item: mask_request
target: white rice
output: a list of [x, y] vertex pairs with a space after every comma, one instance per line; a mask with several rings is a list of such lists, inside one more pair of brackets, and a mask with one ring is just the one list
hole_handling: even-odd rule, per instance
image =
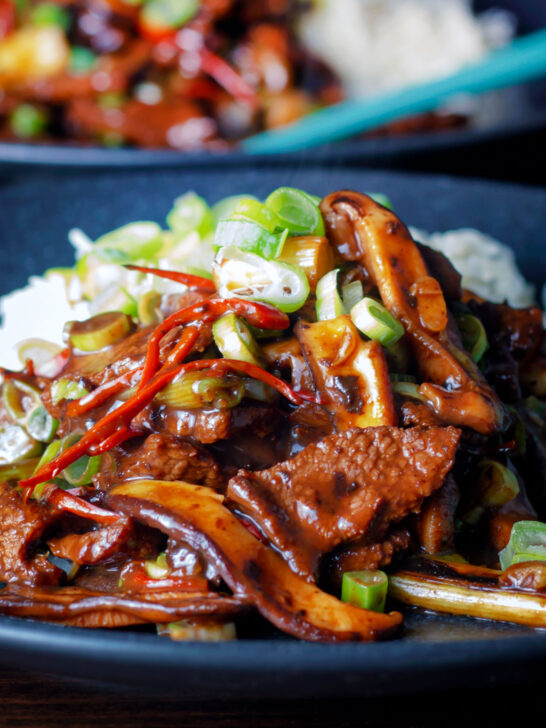
[[527, 282], [518, 269], [512, 249], [480, 231], [469, 228], [430, 234], [414, 228], [410, 228], [413, 238], [444, 254], [462, 276], [463, 287], [490, 301], [498, 303], [506, 301], [513, 307], [527, 307], [535, 301], [535, 287]]
[[365, 97], [397, 88], [445, 76], [484, 57], [490, 50], [504, 45], [510, 41], [515, 31], [515, 19], [507, 11], [491, 10], [476, 17], [472, 12], [470, 0], [315, 0], [313, 9], [302, 17], [300, 36], [307, 47], [336, 71], [350, 96]]

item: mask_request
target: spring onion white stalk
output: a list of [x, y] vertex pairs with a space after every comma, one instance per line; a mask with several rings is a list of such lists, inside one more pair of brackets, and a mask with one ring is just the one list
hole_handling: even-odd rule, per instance
[[371, 298], [365, 297], [351, 309], [351, 318], [359, 330], [370, 338], [379, 341], [382, 345], [387, 347], [396, 343], [404, 334], [404, 329], [402, 325], [382, 304]]
[[232, 313], [228, 313], [221, 317], [213, 324], [212, 331], [215, 343], [222, 354], [225, 358], [240, 360], [259, 366], [262, 364], [263, 356], [259, 346], [254, 339], [248, 327], [243, 320]]
[[317, 319], [321, 321], [333, 319], [347, 312], [338, 291], [338, 279], [339, 269], [334, 269], [322, 277], [317, 284], [316, 293], [316, 309]]
[[266, 260], [260, 256], [231, 247], [220, 249], [213, 268], [213, 276], [220, 296], [224, 298], [236, 297], [269, 303], [288, 313], [298, 310], [306, 301], [310, 291], [308, 280], [302, 271], [295, 266], [278, 261]]

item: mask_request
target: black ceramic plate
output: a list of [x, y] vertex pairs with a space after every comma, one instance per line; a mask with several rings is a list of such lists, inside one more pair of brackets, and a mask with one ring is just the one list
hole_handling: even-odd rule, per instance
[[[406, 156], [429, 155], [437, 151], [472, 146], [482, 142], [506, 139], [542, 128], [546, 123], [546, 81], [539, 81], [496, 93], [493, 100], [485, 101], [491, 108], [478, 123], [459, 129], [433, 133], [420, 133], [409, 135], [362, 138], [323, 146], [307, 155], [318, 161], [341, 160], [388, 166]], [[0, 170], [49, 166], [64, 168], [92, 167], [97, 168], [128, 167], [132, 168], [206, 166], [245, 164], [250, 158], [257, 160], [260, 156], [250, 155], [236, 149], [230, 152], [218, 154], [202, 152], [186, 153], [169, 150], [112, 149], [63, 145], [32, 145], [21, 143], [0, 143]], [[510, 11], [517, 19], [518, 33], [524, 34], [546, 26], [546, 5], [536, 0], [474, 0], [473, 4], [478, 13], [495, 7]], [[276, 161], [289, 161], [294, 155], [276, 155]]]
[[[401, 638], [390, 643], [334, 646], [309, 644], [282, 637], [220, 644], [175, 644], [146, 633], [127, 631], [86, 631], [0, 617], [0, 661], [10, 665], [122, 683], [152, 685], [190, 696], [212, 699], [232, 697], [279, 698], [382, 695], [475, 683], [487, 678], [488, 684], [546, 677], [546, 635], [521, 627], [490, 622], [411, 613]], [[175, 196], [192, 188], [213, 202], [224, 195], [247, 191], [263, 196], [280, 184], [296, 185], [320, 195], [341, 188], [384, 192], [391, 198], [398, 213], [407, 222], [432, 231], [473, 225], [512, 245], [525, 274], [539, 285], [546, 279], [546, 260], [542, 252], [546, 222], [545, 190], [439, 177], [321, 168], [298, 171], [276, 167], [260, 169], [134, 172], [18, 181], [0, 189], [0, 209], [3, 213], [0, 231], [0, 289], [3, 293], [44, 268], [71, 262], [71, 253], [66, 241], [66, 229], [76, 225], [94, 236], [137, 218], [163, 220]]]

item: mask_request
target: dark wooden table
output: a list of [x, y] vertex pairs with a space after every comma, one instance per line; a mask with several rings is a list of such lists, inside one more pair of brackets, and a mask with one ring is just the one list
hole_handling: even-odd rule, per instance
[[[507, 688], [489, 687], [487, 677], [471, 691], [415, 695], [391, 699], [283, 702], [281, 695], [276, 702], [184, 702], [171, 695], [153, 694], [145, 695], [143, 690], [117, 689], [95, 683], [63, 679], [0, 669], [0, 727], [5, 728], [57, 728], [61, 726], [84, 728], [174, 728], [181, 725], [190, 728], [224, 728], [243, 726], [247, 728], [322, 728], [333, 726], [341, 728], [472, 728], [479, 725], [514, 726], [530, 720], [531, 716], [543, 714], [543, 688], [539, 685], [511, 686]], [[481, 715], [486, 716], [487, 723], [481, 722]]]

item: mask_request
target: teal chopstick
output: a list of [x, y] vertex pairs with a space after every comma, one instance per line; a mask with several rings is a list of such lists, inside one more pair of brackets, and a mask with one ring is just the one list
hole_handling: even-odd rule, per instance
[[271, 154], [299, 150], [338, 140], [408, 115], [432, 110], [449, 97], [457, 93], [479, 93], [522, 83], [546, 74], [546, 28], [515, 40], [510, 46], [493, 52], [483, 60], [448, 77], [398, 90], [367, 99], [352, 99], [318, 111], [289, 126], [255, 135], [243, 141], [242, 146], [247, 153]]

